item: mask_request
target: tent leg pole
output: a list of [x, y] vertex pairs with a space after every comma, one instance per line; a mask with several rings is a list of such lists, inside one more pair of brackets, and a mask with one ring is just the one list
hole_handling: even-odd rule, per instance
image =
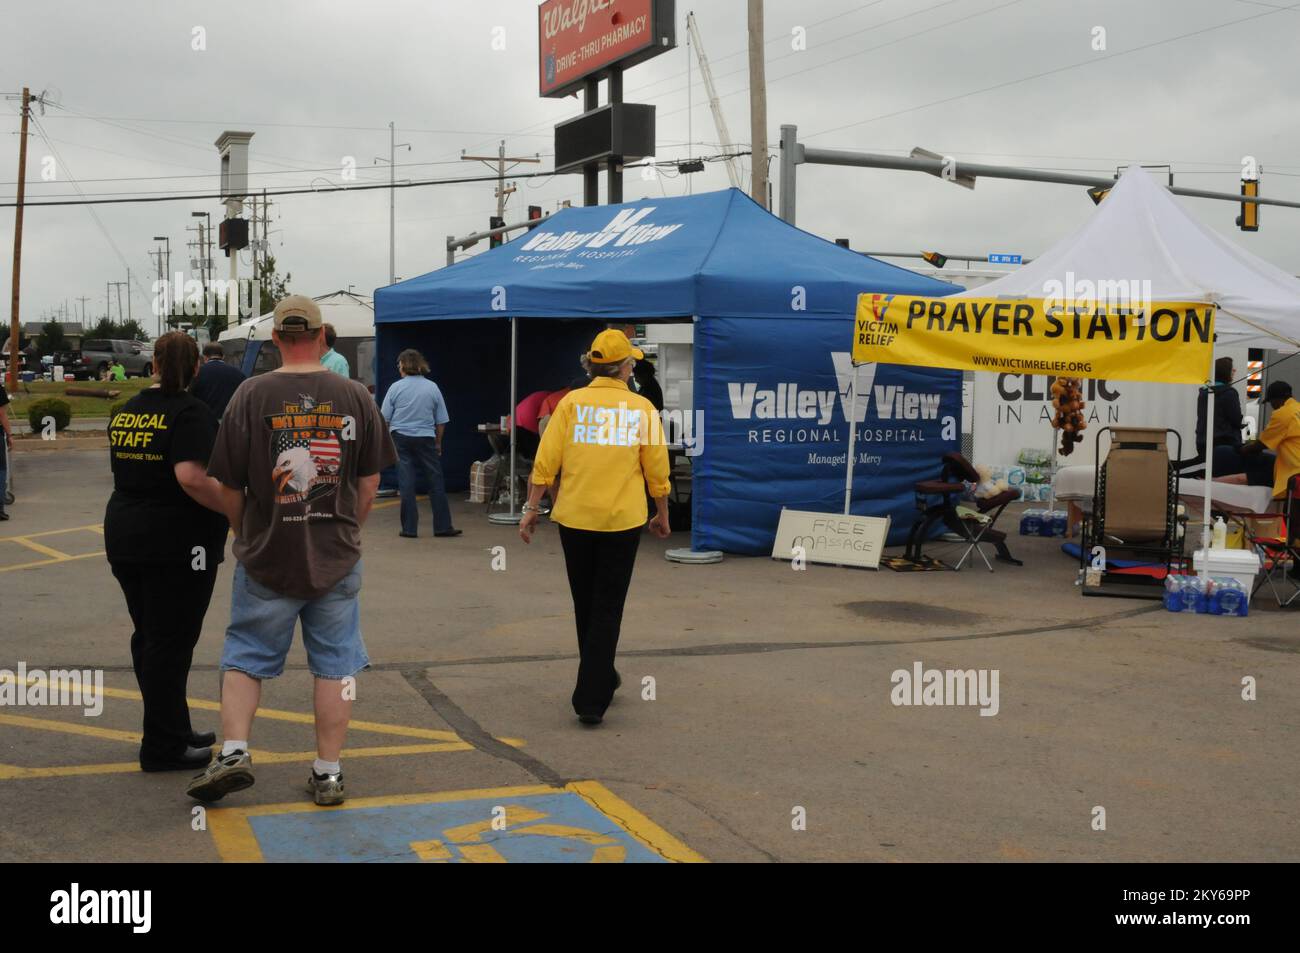
[[1201, 548], [1206, 551], [1205, 569], [1203, 575], [1209, 575], [1208, 552], [1212, 536], [1211, 527], [1211, 495], [1213, 476], [1215, 393], [1214, 386], [1216, 382], [1214, 372], [1216, 347], [1212, 344], [1211, 358], [1205, 417], [1205, 441], [1206, 453]]
[[491, 523], [518, 525], [521, 520], [521, 514], [517, 511], [516, 442], [517, 422], [513, 417], [517, 409], [517, 318], [511, 317], [511, 371], [510, 394], [511, 424], [509, 446], [509, 477], [510, 481], [509, 492], [510, 509], [508, 513], [499, 513], [488, 516]]
[[857, 379], [858, 373], [857, 366], [851, 363], [849, 417], [848, 421], [850, 430], [847, 454], [846, 480], [844, 496], [844, 515], [850, 515], [851, 507], [854, 466], [855, 459], [856, 427]]

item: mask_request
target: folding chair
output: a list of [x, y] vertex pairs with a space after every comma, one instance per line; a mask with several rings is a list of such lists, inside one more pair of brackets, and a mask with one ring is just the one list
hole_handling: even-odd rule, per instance
[[[1256, 583], [1252, 596], [1267, 583], [1279, 606], [1285, 608], [1300, 597], [1300, 473], [1289, 479], [1283, 514], [1274, 520], [1273, 532], [1250, 536], [1250, 541], [1261, 557], [1265, 571]], [[1289, 595], [1283, 596], [1286, 586], [1292, 587]]]
[[994, 545], [999, 560], [1016, 565], [1024, 565], [1011, 555], [1006, 544], [1006, 534], [994, 526], [1008, 504], [1019, 498], [1019, 492], [1008, 489], [988, 498], [971, 501], [980, 515], [976, 517], [963, 517], [958, 511], [958, 505], [967, 489], [966, 483], [980, 483], [980, 475], [964, 456], [954, 451], [944, 455], [941, 473], [938, 479], [918, 482], [914, 486], [917, 507], [920, 513], [910, 532], [904, 557], [912, 561], [919, 561], [922, 546], [935, 524], [941, 521], [968, 545], [954, 568], [957, 572], [972, 552], [980, 556], [991, 573], [993, 569], [980, 545], [986, 543]]
[[[1125, 427], [1105, 427], [1097, 433], [1097, 470], [1092, 512], [1084, 517], [1080, 564], [1085, 580], [1083, 594], [1162, 598], [1164, 578], [1145, 575], [1116, 575], [1102, 568], [1100, 577], [1090, 577], [1088, 567], [1094, 546], [1103, 546], [1106, 552], [1106, 565], [1119, 558], [1140, 562], [1163, 563], [1165, 576], [1182, 557], [1182, 542], [1178, 522], [1178, 462], [1169, 455], [1169, 434], [1178, 441], [1177, 450], [1181, 452], [1181, 437], [1172, 429]], [[1137, 591], [1101, 591], [1107, 582], [1139, 587]], [[1101, 437], [1110, 433], [1110, 448], [1102, 461]]]

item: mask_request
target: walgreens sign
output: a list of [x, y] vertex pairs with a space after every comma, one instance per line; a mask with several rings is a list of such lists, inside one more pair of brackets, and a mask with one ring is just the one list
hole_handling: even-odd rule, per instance
[[546, 0], [539, 7], [539, 90], [542, 97], [559, 97], [577, 91], [585, 79], [616, 64], [627, 67], [675, 47], [674, 0]]

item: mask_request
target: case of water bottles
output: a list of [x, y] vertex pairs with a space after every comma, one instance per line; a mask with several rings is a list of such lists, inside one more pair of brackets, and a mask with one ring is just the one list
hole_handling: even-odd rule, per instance
[[1049, 510], [1041, 508], [1029, 508], [1022, 512], [1019, 531], [1021, 536], [1059, 537], [1063, 538], [1067, 533], [1068, 515], [1066, 510]]
[[1250, 591], [1240, 580], [1232, 576], [1175, 575], [1171, 573], [1165, 579], [1164, 607], [1170, 612], [1187, 612], [1231, 616], [1247, 616]]

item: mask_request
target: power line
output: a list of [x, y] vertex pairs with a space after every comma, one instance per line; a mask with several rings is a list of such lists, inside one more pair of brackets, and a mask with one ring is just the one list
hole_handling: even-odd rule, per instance
[[[30, 119], [69, 181], [78, 192], [82, 192], [80, 185], [71, 170], [49, 138], [40, 120], [33, 114]], [[119, 260], [123, 268], [127, 269], [128, 281], [132, 280], [131, 269], [119, 247], [93, 208], [87, 207], [88, 212]], [[150, 299], [139, 286], [137, 277], [135, 283], [145, 301]], [[94, 199], [80, 203], [66, 203], [92, 205], [97, 203]], [[128, 284], [128, 309], [131, 290]]]
[[[340, 124], [315, 124], [253, 121], [245, 119], [236, 121], [226, 120], [184, 119], [152, 117], [98, 117], [76, 112], [63, 118], [108, 122], [137, 122], [204, 125], [218, 127], [253, 126], [259, 128], [321, 129], [347, 131], [387, 131], [387, 126], [380, 127]], [[504, 134], [480, 130], [437, 129], [404, 128], [404, 132], [444, 135], [497, 136]], [[149, 134], [141, 129], [141, 134]], [[538, 134], [541, 138], [547, 134]]]
[[[403, 182], [345, 186], [337, 185], [321, 188], [265, 190], [267, 196], [311, 194], [332, 194], [394, 188], [414, 188], [430, 186], [469, 184], [498, 180], [496, 175], [417, 180]], [[26, 208], [40, 207], [85, 206], [115, 204], [140, 204], [176, 201], [219, 200], [223, 197], [218, 193], [169, 194], [123, 198], [87, 198], [23, 203]], [[676, 161], [645, 162], [625, 165], [625, 170], [656, 166], [676, 167]], [[735, 152], [699, 158], [709, 163], [751, 154], [747, 152]], [[511, 177], [520, 179], [554, 177], [559, 173], [549, 172], [523, 173]], [[2, 202], [0, 207], [14, 207], [16, 202]]]
[[1260, 13], [1145, 44], [1123, 51], [1097, 56], [1087, 60], [1055, 68], [911, 107], [826, 129], [800, 138], [807, 139], [897, 116], [1020, 84], [1028, 81], [1062, 73], [1074, 69], [1108, 61], [1231, 26], [1299, 8], [1300, 4], [1275, 8]]

